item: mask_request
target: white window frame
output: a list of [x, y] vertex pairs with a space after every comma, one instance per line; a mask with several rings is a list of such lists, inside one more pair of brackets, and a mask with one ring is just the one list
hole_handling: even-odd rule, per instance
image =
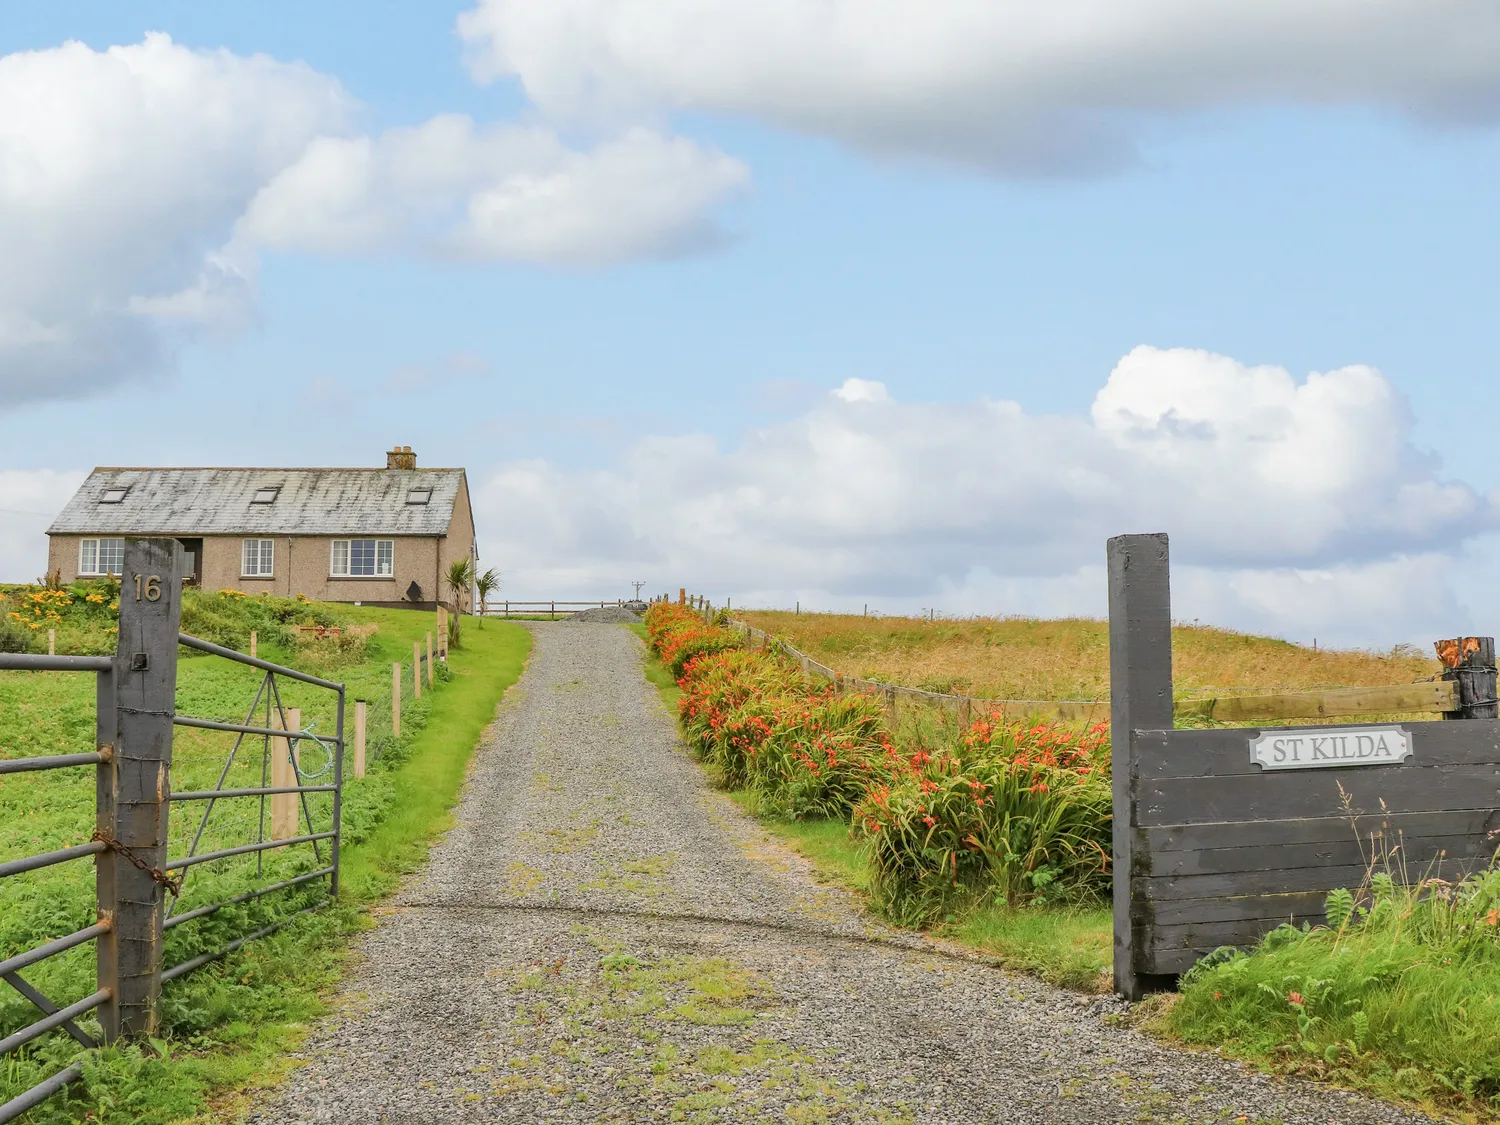
[[[82, 538], [79, 543], [79, 559], [78, 572], [79, 576], [99, 577], [107, 574], [120, 575], [123, 571], [123, 558], [124, 542], [123, 538], [101, 538]], [[119, 545], [111, 548], [111, 554], [116, 554], [119, 561], [118, 569], [110, 570], [99, 570], [99, 561], [102, 553], [101, 544]]]
[[[393, 578], [394, 539], [336, 539], [331, 542], [330, 561], [330, 578]], [[355, 544], [374, 544], [374, 573], [351, 573], [351, 565]]]
[[246, 539], [242, 541], [241, 562], [241, 578], [268, 578], [274, 576], [274, 539]]

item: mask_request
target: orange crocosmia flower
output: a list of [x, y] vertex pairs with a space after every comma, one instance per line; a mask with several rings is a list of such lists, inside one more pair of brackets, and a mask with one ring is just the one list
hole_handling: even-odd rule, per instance
[[1287, 998], [1289, 1004], [1295, 1006], [1302, 1006], [1304, 1003], [1304, 999], [1300, 992], [1294, 991], [1288, 991]]

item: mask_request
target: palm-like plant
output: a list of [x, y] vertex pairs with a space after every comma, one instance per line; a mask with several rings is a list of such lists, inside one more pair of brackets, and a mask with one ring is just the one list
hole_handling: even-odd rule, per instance
[[501, 583], [500, 574], [493, 567], [474, 577], [474, 587], [477, 593], [480, 614], [479, 623], [482, 629], [483, 617], [487, 607], [487, 601], [492, 594], [500, 589]]
[[464, 604], [471, 594], [474, 583], [474, 569], [472, 557], [451, 562], [445, 576], [445, 581], [453, 600], [453, 612], [450, 618], [450, 643], [455, 646], [461, 645], [460, 617], [463, 612]]

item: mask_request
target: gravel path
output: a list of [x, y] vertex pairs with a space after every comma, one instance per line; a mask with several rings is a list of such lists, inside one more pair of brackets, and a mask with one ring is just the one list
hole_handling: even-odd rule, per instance
[[1414, 1123], [1421, 1118], [1329, 1089], [1253, 1076], [1215, 1055], [1173, 1050], [1105, 1021], [1115, 1002], [1072, 994], [969, 960], [870, 921], [847, 894], [817, 885], [808, 869], [704, 782], [677, 742], [672, 718], [641, 674], [641, 642], [618, 624], [538, 624], [532, 660], [477, 754], [454, 828], [361, 944], [362, 962], [345, 984], [338, 1011], [308, 1040], [303, 1066], [248, 1119], [256, 1123], [687, 1122], [1063, 1123], [1150, 1122]]

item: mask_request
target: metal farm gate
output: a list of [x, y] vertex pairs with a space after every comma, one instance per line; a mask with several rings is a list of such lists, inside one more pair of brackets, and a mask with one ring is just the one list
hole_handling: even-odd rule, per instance
[[[184, 549], [173, 539], [126, 540], [121, 584], [118, 644], [115, 656], [52, 656], [0, 653], [0, 669], [87, 673], [96, 676], [96, 749], [92, 752], [0, 760], [0, 776], [74, 767], [94, 767], [96, 778], [96, 821], [89, 842], [0, 863], [0, 879], [92, 856], [96, 867], [97, 922], [0, 961], [0, 977], [40, 1010], [41, 1018], [0, 1040], [1, 1056], [59, 1028], [90, 1050], [100, 1042], [75, 1021], [95, 1012], [104, 1042], [154, 1033], [162, 984], [192, 971], [332, 900], [338, 893], [345, 686], [179, 633]], [[164, 934], [231, 906], [326, 877], [328, 898], [176, 965], [163, 966]], [[244, 722], [227, 722], [176, 713], [178, 645], [255, 668], [265, 673]], [[254, 853], [259, 877], [263, 853], [296, 845], [311, 845], [316, 869], [169, 916], [166, 901], [179, 902], [188, 873], [201, 865]], [[236, 734], [214, 789], [171, 792], [174, 725]], [[58, 1003], [36, 990], [21, 971], [89, 941], [96, 944], [97, 988], [91, 995]], [[199, 853], [216, 802], [257, 798], [260, 808], [255, 841]], [[283, 706], [278, 679], [290, 679], [336, 693], [335, 731], [327, 737], [302, 728], [295, 709]], [[82, 1076], [82, 1065], [75, 1062], [0, 1107], [0, 1123], [10, 1121]], [[176, 802], [202, 803], [204, 811], [187, 854], [173, 859], [167, 854], [170, 807]], [[247, 736], [262, 741], [261, 785], [226, 789], [226, 781]], [[317, 745], [327, 752], [328, 784], [303, 784], [299, 744]], [[315, 828], [308, 794], [331, 794], [329, 823]], [[272, 802], [269, 839], [266, 814], [267, 798]]]

